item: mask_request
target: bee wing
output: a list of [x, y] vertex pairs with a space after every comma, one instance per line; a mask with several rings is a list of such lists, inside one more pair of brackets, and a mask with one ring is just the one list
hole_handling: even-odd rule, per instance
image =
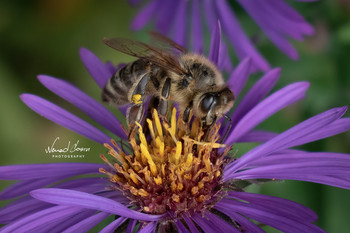
[[121, 38], [104, 38], [103, 40], [105, 44], [114, 49], [124, 53], [138, 58], [145, 59], [165, 69], [170, 70], [179, 74], [185, 73], [180, 64], [178, 55], [169, 52], [153, 46], [146, 44], [142, 42]]
[[156, 47], [161, 48], [164, 50], [171, 51], [169, 52], [174, 52], [174, 49], [183, 54], [188, 53], [187, 49], [177, 43], [169, 38], [159, 33], [154, 31], [151, 31], [147, 33], [149, 33], [151, 37], [151, 43]]

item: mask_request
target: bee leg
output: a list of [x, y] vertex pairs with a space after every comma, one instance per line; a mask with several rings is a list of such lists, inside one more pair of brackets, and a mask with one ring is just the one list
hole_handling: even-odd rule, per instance
[[190, 113], [192, 109], [193, 105], [193, 104], [192, 100], [190, 103], [186, 108], [183, 114], [183, 121], [186, 123], [188, 123], [190, 117]]
[[[159, 97], [155, 96], [152, 96], [148, 105], [147, 109], [147, 113], [145, 117], [145, 119], [152, 119], [152, 110], [157, 108], [159, 104]], [[144, 121], [143, 127], [143, 131], [145, 135], [148, 135], [149, 133], [149, 129], [147, 121]]]
[[163, 116], [166, 116], [168, 111], [168, 100], [170, 92], [171, 84], [171, 79], [169, 78], [167, 78], [162, 88], [161, 96], [159, 102], [158, 108], [157, 109], [159, 114]]
[[126, 116], [127, 124], [129, 128], [129, 132], [128, 139], [133, 131], [134, 131], [136, 125], [135, 122], [140, 122], [142, 119], [144, 113], [143, 104], [141, 103], [142, 104], [138, 104], [130, 106], [127, 110]]
[[204, 141], [207, 141], [209, 135], [212, 128], [216, 122], [217, 118], [216, 116], [215, 116], [212, 122], [208, 127], [204, 137]]
[[228, 127], [227, 127], [224, 135], [220, 141], [220, 143], [224, 143], [225, 140], [232, 126], [232, 121], [230, 117], [224, 114], [225, 115], [223, 115], [226, 120], [230, 122], [229, 123]]
[[149, 78], [149, 74], [147, 72], [140, 80], [137, 84], [130, 99], [130, 102], [132, 102], [132, 106], [130, 106], [127, 110], [126, 116], [127, 124], [129, 128], [129, 138], [131, 134], [135, 128], [136, 125], [135, 122], [141, 122], [143, 115], [144, 115], [143, 102], [144, 97], [146, 89], [146, 86], [148, 82]]

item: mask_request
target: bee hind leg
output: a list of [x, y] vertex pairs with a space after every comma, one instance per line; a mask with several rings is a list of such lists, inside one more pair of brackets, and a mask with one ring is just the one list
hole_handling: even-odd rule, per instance
[[140, 104], [138, 104], [130, 106], [127, 110], [126, 116], [127, 124], [129, 129], [129, 133], [128, 138], [129, 140], [131, 133], [135, 130], [136, 124], [135, 122], [139, 122], [142, 120], [144, 113], [144, 108], [142, 103]]

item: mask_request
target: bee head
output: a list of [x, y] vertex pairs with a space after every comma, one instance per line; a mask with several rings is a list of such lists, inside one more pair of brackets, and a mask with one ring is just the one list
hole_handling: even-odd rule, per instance
[[221, 87], [219, 90], [211, 92], [207, 92], [196, 98], [194, 105], [197, 106], [196, 112], [197, 116], [201, 118], [203, 123], [206, 125], [210, 125], [213, 123], [232, 108], [234, 104], [234, 95], [232, 91], [227, 87]]

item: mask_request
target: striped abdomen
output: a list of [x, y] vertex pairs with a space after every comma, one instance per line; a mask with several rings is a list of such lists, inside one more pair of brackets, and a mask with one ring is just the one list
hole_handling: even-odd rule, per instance
[[119, 70], [109, 79], [104, 88], [102, 94], [102, 101], [117, 105], [122, 105], [130, 103], [129, 94], [135, 87], [139, 81], [142, 76], [149, 70], [149, 62], [140, 59], [128, 64]]

